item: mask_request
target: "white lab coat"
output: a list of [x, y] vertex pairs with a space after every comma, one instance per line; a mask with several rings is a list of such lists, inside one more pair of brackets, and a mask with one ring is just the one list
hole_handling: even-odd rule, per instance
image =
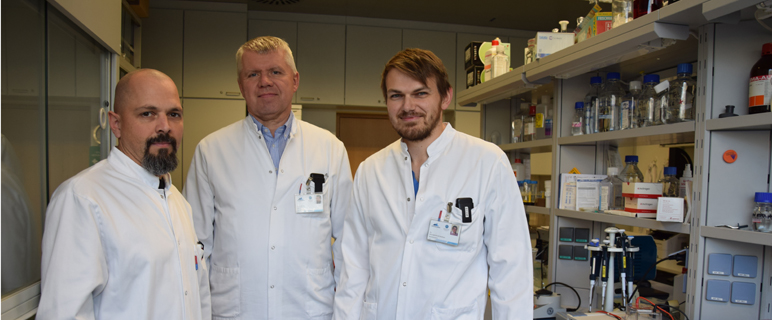
[[197, 320], [210, 318], [208, 277], [205, 264], [199, 263], [196, 271], [195, 256], [204, 254], [198, 248], [189, 205], [167, 177], [166, 189], [158, 189], [159, 179], [134, 162], [117, 148], [113, 148], [108, 158], [64, 182], [55, 192], [47, 211], [43, 244], [41, 298], [36, 319], [154, 319], [165, 320], [174, 319]]
[[[339, 274], [338, 268], [333, 269], [333, 251], [336, 266], [341, 267], [340, 241], [331, 246], [331, 238], [340, 238], [345, 214], [349, 211], [352, 180], [347, 153], [342, 143], [330, 132], [297, 119], [293, 120], [290, 136], [280, 161], [279, 168], [275, 168], [262, 135], [251, 116], [211, 134], [201, 141], [195, 151], [183, 192], [193, 208], [197, 236], [205, 245], [205, 254], [209, 259], [213, 319], [330, 319], [332, 313], [334, 290]], [[295, 213], [295, 195], [306, 192], [306, 183], [311, 173], [326, 174], [326, 180], [323, 186], [325, 213]]]
[[[429, 159], [421, 166], [418, 193], [414, 193], [411, 160], [406, 144], [397, 141], [365, 160], [358, 169], [354, 184], [354, 211], [346, 219], [342, 246], [344, 261], [340, 284], [335, 299], [335, 319], [483, 319], [488, 285], [494, 319], [532, 319], [532, 269], [530, 241], [524, 209], [514, 175], [506, 155], [496, 146], [454, 130], [449, 123], [444, 131], [428, 148]], [[466, 197], [473, 198], [472, 223], [462, 223], [460, 212], [454, 212], [449, 222], [461, 225], [459, 246], [452, 246], [427, 240], [430, 221], [437, 221], [440, 210], [446, 211], [447, 203]]]

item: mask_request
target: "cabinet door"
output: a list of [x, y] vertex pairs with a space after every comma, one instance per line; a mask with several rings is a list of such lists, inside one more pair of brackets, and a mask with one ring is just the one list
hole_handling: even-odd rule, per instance
[[313, 23], [298, 23], [298, 49], [296, 58], [300, 75], [300, 84], [297, 94], [297, 104], [325, 104], [344, 105], [344, 93], [346, 53], [346, 31], [344, 25]]
[[212, 98], [240, 98], [241, 94], [238, 87], [235, 55], [240, 46], [247, 40], [247, 18], [245, 13], [185, 11], [184, 20], [183, 79], [183, 97]]
[[[298, 32], [297, 28], [298, 22], [263, 20], [249, 20], [248, 40], [249, 40], [262, 36], [272, 36], [280, 38], [287, 42], [288, 45], [293, 54], [294, 60], [297, 66], [297, 37]], [[297, 91], [293, 97], [293, 103], [295, 103], [297, 99]]]
[[[403, 32], [402, 48], [419, 48], [431, 51], [441, 59], [447, 71], [450, 84], [455, 89], [456, 70], [456, 34], [452, 32], [429, 31], [405, 29]], [[455, 106], [455, 91], [454, 92], [453, 100], [448, 108], [452, 110]]]
[[48, 28], [48, 50], [49, 54], [48, 67], [48, 95], [52, 97], [75, 97], [75, 43], [74, 34], [67, 32], [66, 28], [53, 21]]
[[179, 94], [182, 95], [183, 61], [183, 10], [161, 9], [154, 8], [151, 14], [142, 20], [142, 67], [156, 69], [168, 75], [176, 84]]
[[388, 60], [401, 50], [402, 44], [402, 29], [360, 26], [347, 26], [346, 49], [346, 74], [345, 97], [346, 105], [384, 107], [385, 101], [380, 86], [380, 80], [383, 69]]
[[[184, 99], [183, 103], [184, 111], [185, 134], [182, 145], [182, 179], [186, 178], [195, 149], [201, 139], [214, 132], [228, 125], [245, 118], [247, 113], [245, 101], [232, 99]], [[173, 176], [173, 183], [181, 190], [182, 184], [175, 181]]]

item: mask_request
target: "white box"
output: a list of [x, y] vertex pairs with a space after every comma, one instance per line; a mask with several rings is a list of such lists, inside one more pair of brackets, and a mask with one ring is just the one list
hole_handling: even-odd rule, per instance
[[543, 32], [537, 32], [536, 39], [536, 51], [535, 58], [540, 59], [570, 46], [574, 44], [574, 37], [573, 33], [565, 33]]
[[623, 184], [622, 193], [624, 197], [639, 198], [653, 198], [655, 199], [661, 197], [663, 188], [661, 183], [624, 182]]
[[658, 202], [658, 198], [639, 198], [625, 197], [625, 211], [629, 212], [640, 213], [657, 213]]
[[666, 222], [683, 222], [684, 216], [684, 199], [677, 197], [660, 197], [658, 199], [656, 220]]

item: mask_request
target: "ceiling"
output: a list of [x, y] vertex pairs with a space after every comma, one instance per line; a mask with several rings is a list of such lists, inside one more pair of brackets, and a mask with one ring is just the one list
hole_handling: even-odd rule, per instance
[[[286, 12], [349, 16], [444, 23], [536, 31], [549, 31], [559, 26], [558, 20], [570, 20], [569, 30], [573, 29], [577, 17], [586, 15], [591, 7], [587, 0], [533, 0], [529, 1], [519, 0], [188, 0], [195, 1], [247, 3], [249, 10]], [[603, 3], [604, 9], [610, 11], [610, 4]]]

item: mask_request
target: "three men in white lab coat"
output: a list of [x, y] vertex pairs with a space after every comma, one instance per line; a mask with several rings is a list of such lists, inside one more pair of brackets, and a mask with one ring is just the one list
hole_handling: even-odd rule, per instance
[[295, 118], [291, 111], [292, 98], [299, 85], [299, 78], [290, 49], [284, 40], [273, 37], [259, 37], [245, 43], [237, 52], [238, 83], [249, 113], [246, 118], [217, 131], [204, 138], [197, 146], [183, 192], [193, 208], [196, 231], [205, 248], [205, 256], [211, 269], [212, 314], [216, 318], [261, 319], [328, 319], [332, 317], [334, 291], [339, 275], [339, 268], [334, 268], [333, 257], [337, 267], [341, 266], [340, 242], [330, 243], [341, 236], [344, 218], [350, 207], [352, 179], [346, 150], [341, 142], [330, 132]]
[[454, 130], [450, 124], [442, 123], [442, 112], [452, 101], [452, 92], [443, 63], [431, 52], [418, 49], [406, 49], [391, 59], [383, 71], [381, 83], [391, 123], [402, 138], [365, 160], [358, 169], [353, 186], [354, 211], [346, 217], [342, 242], [343, 268], [335, 299], [335, 319], [483, 319], [489, 287], [494, 319], [532, 319], [532, 268], [530, 242], [525, 214], [514, 174], [505, 153], [496, 146]]
[[148, 68], [125, 75], [116, 86], [114, 112], [109, 113], [110, 128], [120, 142], [107, 158], [63, 183], [55, 192], [47, 211], [43, 241], [41, 296], [36, 319], [175, 319], [198, 320], [211, 318], [207, 266], [201, 262], [203, 250], [195, 234], [189, 205], [173, 185], [169, 174], [177, 165], [176, 151], [183, 134], [183, 113], [175, 84], [163, 73]]

